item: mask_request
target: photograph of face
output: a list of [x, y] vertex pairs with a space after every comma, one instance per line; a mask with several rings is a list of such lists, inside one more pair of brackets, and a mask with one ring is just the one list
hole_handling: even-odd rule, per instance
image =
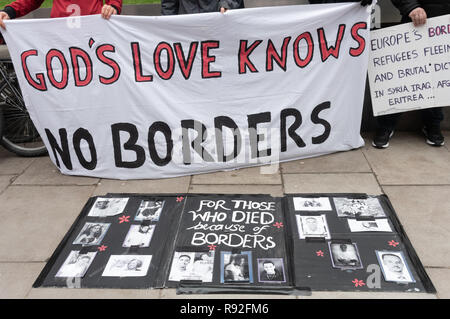
[[298, 230], [300, 239], [304, 239], [307, 237], [322, 237], [326, 239], [330, 239], [330, 235], [325, 215], [313, 216], [306, 216], [296, 215], [297, 223]]
[[122, 246], [125, 247], [137, 246], [142, 247], [149, 247], [153, 234], [156, 225], [147, 225], [141, 224], [143, 225], [131, 225], [128, 233], [124, 241]]
[[106, 266], [102, 275], [104, 277], [141, 277], [146, 276], [151, 262], [152, 256], [150, 255], [111, 255]]
[[263, 259], [257, 259], [258, 265], [258, 278], [259, 282], [275, 283], [279, 283], [286, 282], [285, 276], [283, 258], [267, 258]]
[[144, 200], [142, 200], [137, 212], [135, 219], [137, 221], [142, 221], [146, 220], [151, 221], [159, 221], [160, 216], [164, 205], [164, 201]]
[[298, 197], [294, 197], [293, 199], [294, 205], [294, 209], [297, 211], [330, 211], [332, 210], [330, 202], [328, 198], [326, 197], [308, 198]]
[[249, 283], [253, 282], [252, 270], [251, 259], [251, 252], [243, 252], [239, 254], [233, 254], [230, 252], [221, 252], [221, 283]]
[[88, 216], [93, 217], [105, 217], [114, 216], [123, 213], [124, 210], [129, 198], [104, 198], [101, 197], [97, 198], [88, 215]]
[[92, 262], [97, 252], [89, 252], [85, 254], [79, 254], [79, 251], [71, 251], [69, 255], [63, 264], [58, 271], [55, 277], [84, 277], [84, 276]]
[[347, 219], [348, 224], [351, 231], [352, 232], [392, 232], [392, 230], [387, 219], [377, 219], [370, 221], [364, 221], [353, 219]]
[[109, 223], [90, 223], [86, 223], [81, 231], [73, 243], [74, 244], [80, 244], [84, 246], [88, 246], [99, 245], [104, 237], [110, 225]]
[[354, 243], [338, 243], [328, 242], [333, 268], [346, 269], [359, 269], [363, 268], [363, 267], [356, 244]]
[[358, 199], [342, 198], [333, 198], [337, 211], [338, 217], [384, 217], [386, 216], [377, 198]]
[[203, 282], [212, 282], [214, 261], [214, 250], [209, 252], [175, 252], [173, 259], [170, 273], [169, 278], [170, 281], [193, 280], [199, 280]]
[[415, 282], [415, 281], [410, 271], [402, 252], [376, 251], [377, 257], [380, 265], [382, 269], [383, 274], [386, 281], [404, 283], [411, 283]]

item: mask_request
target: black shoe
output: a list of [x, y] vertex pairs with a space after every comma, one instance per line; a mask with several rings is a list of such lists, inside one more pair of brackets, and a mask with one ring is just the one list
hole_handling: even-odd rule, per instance
[[378, 128], [375, 135], [375, 136], [372, 142], [373, 147], [382, 149], [383, 148], [387, 148], [389, 145], [389, 141], [392, 136], [393, 136], [394, 132], [393, 130], [385, 128]]
[[426, 143], [433, 146], [443, 146], [444, 144], [444, 136], [443, 136], [439, 126], [429, 126], [431, 127], [424, 126], [422, 130], [426, 138]]

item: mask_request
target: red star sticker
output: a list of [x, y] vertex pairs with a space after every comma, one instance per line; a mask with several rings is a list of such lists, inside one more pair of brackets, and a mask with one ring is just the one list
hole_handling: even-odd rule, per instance
[[320, 250], [316, 252], [316, 255], [322, 257], [324, 256], [324, 254], [322, 250]]
[[179, 197], [177, 197], [176, 201], [179, 202], [180, 202], [185, 198], [181, 196]]
[[105, 251], [108, 246], [103, 245], [99, 247], [98, 246], [98, 250], [102, 252]]
[[400, 244], [398, 243], [400, 242], [397, 242], [393, 240], [392, 240], [388, 242], [389, 245], [395, 247]]
[[130, 216], [126, 216], [124, 215], [120, 217], [119, 218], [119, 223], [129, 222], [129, 220]]
[[284, 227], [283, 223], [279, 222], [275, 222], [277, 223], [273, 224], [273, 226], [278, 228], [278, 229], [282, 227]]
[[365, 284], [363, 280], [359, 280], [355, 278], [355, 279], [351, 282], [355, 284], [355, 287], [364, 286], [365, 286]]
[[210, 250], [215, 250], [215, 249], [217, 246], [213, 244], [212, 244], [208, 245], [208, 246]]

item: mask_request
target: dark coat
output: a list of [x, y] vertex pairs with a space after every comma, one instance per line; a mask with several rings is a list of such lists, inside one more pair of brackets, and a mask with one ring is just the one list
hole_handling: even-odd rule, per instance
[[[450, 14], [450, 0], [391, 0], [394, 5], [399, 9], [401, 14], [403, 17], [402, 22], [406, 22], [410, 21], [408, 16], [410, 12], [416, 8], [421, 7], [426, 11], [428, 17], [433, 17], [441, 15]], [[359, 0], [309, 0], [310, 4], [327, 3], [352, 2], [359, 2]]]
[[410, 12], [416, 8], [420, 7], [424, 9], [427, 14], [427, 17], [433, 17], [441, 15], [450, 14], [450, 0], [392, 0], [392, 3], [399, 9], [401, 14], [403, 17], [403, 22], [410, 21], [408, 16]]
[[228, 9], [233, 9], [244, 8], [244, 0], [161, 0], [161, 14], [164, 15], [190, 14], [194, 13], [217, 12], [219, 11], [221, 7]]
[[260, 277], [260, 281], [265, 282], [282, 282], [284, 281], [284, 277], [282, 273], [275, 269], [275, 274], [271, 276], [268, 276], [267, 272], [264, 270], [261, 272]]

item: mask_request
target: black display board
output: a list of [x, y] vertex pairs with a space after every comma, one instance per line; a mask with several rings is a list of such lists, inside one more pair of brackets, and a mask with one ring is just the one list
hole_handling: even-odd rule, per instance
[[[293, 259], [295, 278], [295, 285], [308, 286], [313, 291], [363, 291], [422, 292], [435, 293], [434, 288], [399, 221], [387, 196], [370, 196], [363, 194], [298, 194], [285, 197], [285, 210], [292, 235]], [[325, 216], [328, 227], [328, 236], [315, 236], [301, 235], [308, 216]], [[313, 200], [320, 204], [315, 205], [307, 204]], [[341, 247], [348, 248], [346, 253], [343, 253]], [[355, 255], [358, 260], [353, 261]]]
[[364, 194], [296, 194], [281, 198], [268, 195], [218, 195], [209, 194], [187, 195], [129, 194], [108, 194], [91, 198], [58, 247], [33, 286], [38, 287], [105, 288], [178, 288], [178, 293], [239, 293], [308, 294], [313, 291], [382, 291], [436, 292], [386, 196], [368, 196]]
[[[164, 286], [167, 260], [176, 236], [176, 226], [183, 210], [184, 202], [184, 196], [117, 194], [109, 194], [92, 198], [87, 202], [80, 215], [54, 253], [39, 277], [33, 287], [109, 288], [160, 288]], [[122, 256], [122, 263], [128, 262], [136, 263], [131, 256], [144, 256], [142, 268], [151, 256], [150, 264], [145, 274], [137, 272], [118, 271], [123, 276], [116, 276], [114, 272], [111, 276], [103, 276], [107, 264], [112, 256]], [[78, 269], [72, 270], [68, 265], [66, 274], [62, 273], [62, 278], [56, 276], [73, 251], [79, 251], [78, 256], [87, 255], [93, 256], [85, 274], [79, 277]], [[87, 223], [95, 224], [110, 224], [99, 242], [75, 244]], [[96, 205], [100, 208], [104, 199], [127, 199], [126, 204], [119, 205], [119, 210], [111, 212], [112, 216], [102, 217], [88, 216]], [[132, 227], [142, 227], [151, 228], [152, 234], [147, 248], [132, 242], [125, 243], [128, 234]], [[145, 205], [151, 204], [159, 201], [161, 207], [150, 212], [157, 214], [142, 217], [143, 212], [145, 216]]]
[[[286, 225], [282, 208], [282, 199], [264, 195], [190, 195], [187, 200], [179, 228], [175, 248], [170, 264], [170, 269], [166, 287], [182, 287], [184, 292], [207, 293], [214, 293], [235, 292], [251, 290], [263, 291], [267, 293], [279, 293], [288, 294], [293, 292], [291, 265], [286, 249], [288, 237], [285, 229]], [[185, 270], [183, 261], [188, 262], [191, 269]], [[199, 270], [195, 270], [197, 262]], [[298, 294], [302, 289], [297, 289]]]

